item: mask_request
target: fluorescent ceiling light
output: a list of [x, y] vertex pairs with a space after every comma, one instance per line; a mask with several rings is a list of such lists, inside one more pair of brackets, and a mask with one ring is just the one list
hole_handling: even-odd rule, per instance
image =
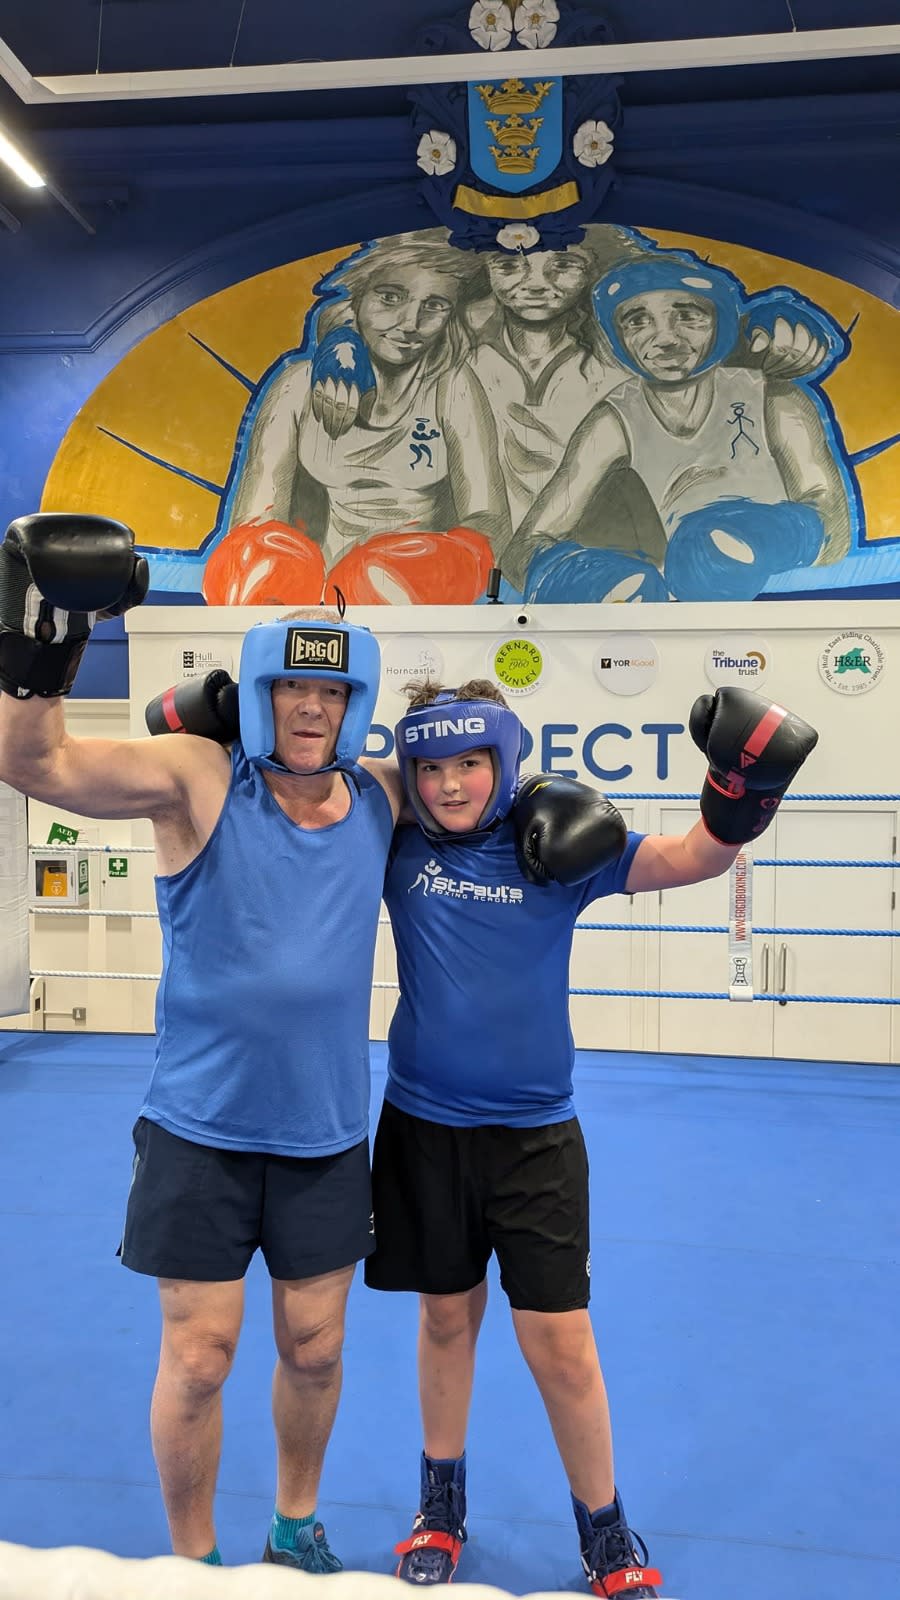
[[45, 187], [45, 180], [9, 139], [0, 131], [0, 162], [4, 163], [29, 188]]

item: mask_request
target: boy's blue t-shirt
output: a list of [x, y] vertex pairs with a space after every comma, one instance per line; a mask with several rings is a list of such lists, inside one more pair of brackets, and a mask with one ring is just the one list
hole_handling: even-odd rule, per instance
[[462, 1126], [493, 1124], [533, 1128], [574, 1116], [572, 1085], [574, 1046], [569, 1019], [569, 964], [574, 926], [581, 911], [596, 898], [623, 892], [633, 857], [644, 835], [629, 832], [625, 851], [618, 860], [575, 887], [529, 884], [517, 863], [512, 822], [507, 820], [487, 838], [431, 841], [415, 825], [398, 828], [388, 865], [385, 893], [396, 945], [400, 996], [389, 1033], [387, 1100], [407, 1113], [439, 1123]]

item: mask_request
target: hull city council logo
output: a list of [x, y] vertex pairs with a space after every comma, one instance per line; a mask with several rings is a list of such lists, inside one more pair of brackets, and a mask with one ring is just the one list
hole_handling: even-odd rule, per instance
[[819, 672], [826, 684], [836, 692], [854, 697], [869, 692], [882, 679], [885, 663], [884, 650], [872, 635], [851, 630], [845, 630], [830, 639], [819, 654]]

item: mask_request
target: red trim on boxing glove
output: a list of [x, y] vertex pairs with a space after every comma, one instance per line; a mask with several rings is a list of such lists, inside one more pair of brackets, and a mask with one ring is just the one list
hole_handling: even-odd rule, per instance
[[755, 762], [765, 749], [777, 730], [788, 714], [786, 709], [777, 704], [772, 703], [747, 740], [740, 758], [740, 767], [743, 769]]
[[173, 732], [184, 732], [184, 726], [180, 718], [175, 705], [175, 699], [177, 686], [173, 686], [164, 693], [160, 702], [160, 710], [168, 728]]

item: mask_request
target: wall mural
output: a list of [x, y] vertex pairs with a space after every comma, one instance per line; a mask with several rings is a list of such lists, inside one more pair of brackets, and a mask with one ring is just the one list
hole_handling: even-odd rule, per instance
[[548, 249], [530, 222], [518, 222], [494, 250], [459, 248], [442, 227], [382, 238], [273, 269], [200, 302], [151, 334], [107, 375], [66, 433], [46, 483], [43, 505], [114, 512], [130, 523], [151, 561], [153, 588], [219, 604], [313, 604], [337, 586], [349, 603], [473, 603], [483, 599], [491, 566], [503, 571], [502, 598], [548, 601], [705, 601], [886, 590], [900, 579], [900, 508], [892, 485], [900, 442], [900, 315], [880, 300], [823, 273], [721, 241], [598, 223], [584, 225], [579, 242]]

